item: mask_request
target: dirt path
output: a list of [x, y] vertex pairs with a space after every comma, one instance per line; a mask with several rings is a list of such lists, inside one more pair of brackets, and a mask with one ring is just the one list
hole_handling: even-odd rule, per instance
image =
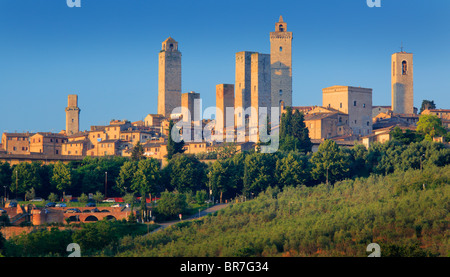
[[167, 222], [159, 223], [157, 224], [161, 226], [160, 227], [152, 231], [151, 233], [161, 230], [169, 226], [174, 224], [179, 223], [182, 221], [197, 219], [211, 213], [213, 213], [224, 208], [228, 206], [230, 204], [218, 204], [209, 208], [187, 218], [182, 218], [182, 220], [176, 220]]

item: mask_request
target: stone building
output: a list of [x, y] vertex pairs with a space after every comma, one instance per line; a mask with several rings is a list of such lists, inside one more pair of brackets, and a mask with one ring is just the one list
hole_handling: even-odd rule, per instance
[[178, 43], [172, 38], [170, 37], [162, 43], [162, 49], [159, 54], [159, 66], [158, 89], [158, 114], [164, 115], [164, 116], [169, 118], [173, 110], [181, 106], [181, 53], [178, 49]]
[[323, 107], [330, 107], [345, 113], [348, 114], [349, 126], [352, 130], [354, 135], [358, 136], [359, 135], [364, 136], [370, 134], [372, 131], [372, 89], [368, 88], [345, 86], [334, 86], [323, 89]]
[[67, 136], [63, 135], [65, 134], [46, 132], [39, 132], [30, 137], [30, 153], [37, 153], [47, 155], [62, 155], [62, 144], [68, 141]]
[[349, 118], [348, 114], [332, 108], [316, 107], [307, 113], [304, 117], [305, 124], [308, 129], [309, 133], [309, 137], [312, 139], [328, 139], [337, 137], [341, 136], [352, 135], [352, 131], [349, 126], [348, 122]]
[[235, 125], [237, 129], [241, 129], [245, 130], [245, 126], [248, 125], [248, 120], [250, 116], [250, 113], [248, 113], [248, 108], [251, 107], [251, 59], [253, 52], [245, 51], [240, 52], [236, 53], [235, 68], [235, 105], [234, 103], [235, 111]]
[[30, 152], [30, 137], [34, 135], [35, 134], [30, 133], [26, 132], [28, 133], [3, 133], [2, 136], [1, 144], [4, 151], [8, 154], [29, 154]]
[[286, 106], [292, 106], [292, 45], [293, 33], [287, 31], [287, 23], [283, 21], [282, 15], [279, 20], [275, 25], [275, 32], [270, 32], [270, 46], [271, 68], [271, 107], [279, 107], [282, 101]]
[[68, 95], [68, 105], [65, 109], [66, 115], [66, 135], [71, 135], [75, 134], [79, 132], [79, 115], [81, 110], [78, 106], [78, 95]]
[[[250, 135], [258, 135], [259, 121], [259, 117], [262, 116], [264, 120], [268, 119], [270, 122], [271, 110], [271, 75], [270, 56], [269, 54], [253, 53], [251, 56], [251, 107], [250, 128]], [[266, 108], [266, 112], [265, 110], [261, 108]]]
[[[183, 93], [181, 96], [181, 107], [183, 108], [181, 112], [183, 115], [183, 120], [186, 121], [200, 121], [202, 113], [201, 108], [201, 103], [200, 94], [193, 91], [191, 91], [187, 93]], [[187, 114], [187, 111], [189, 111], [189, 114]]]
[[394, 113], [401, 114], [414, 114], [413, 91], [413, 54], [402, 51], [393, 54], [391, 58], [391, 66], [392, 70], [391, 77], [391, 84], [392, 88], [391, 97], [392, 109]]
[[[225, 138], [223, 135], [228, 133], [234, 137], [234, 104], [235, 100], [234, 93], [234, 84], [217, 84], [216, 87], [216, 123], [215, 130], [217, 135], [222, 135], [223, 141]], [[227, 108], [233, 108], [233, 114], [228, 114]], [[232, 121], [226, 119], [229, 117]]]

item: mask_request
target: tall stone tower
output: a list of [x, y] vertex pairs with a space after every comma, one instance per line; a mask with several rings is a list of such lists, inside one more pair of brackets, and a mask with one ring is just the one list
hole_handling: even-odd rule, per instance
[[158, 113], [166, 117], [170, 117], [171, 112], [175, 108], [181, 107], [181, 53], [178, 49], [178, 43], [172, 38], [170, 37], [162, 43], [162, 49], [159, 54], [159, 68], [158, 91]]
[[66, 115], [66, 133], [67, 135], [71, 135], [75, 134], [79, 132], [79, 115], [81, 110], [79, 109], [78, 104], [78, 96], [76, 95], [68, 95], [68, 105], [65, 109]]
[[[253, 53], [251, 56], [251, 112], [250, 122], [249, 126], [251, 127], [249, 133], [259, 135], [259, 118], [261, 112], [264, 120], [266, 120], [267, 116], [270, 122], [271, 94], [271, 59], [269, 54]], [[262, 110], [260, 111], [261, 108], [266, 108], [265, 112]]]
[[414, 114], [413, 91], [413, 53], [407, 53], [402, 50], [401, 52], [394, 53], [391, 58], [391, 64], [392, 72], [391, 79], [392, 91], [391, 95], [392, 99], [392, 109], [394, 113], [405, 114]]
[[292, 106], [292, 45], [293, 33], [287, 31], [287, 25], [283, 20], [282, 16], [280, 16], [279, 21], [275, 25], [275, 32], [270, 32], [270, 39], [271, 49], [270, 53], [271, 57], [271, 103], [272, 107], [279, 107], [282, 101], [285, 106]]
[[245, 110], [251, 106], [251, 57], [255, 52], [244, 51], [236, 53], [235, 70], [235, 104], [234, 104], [236, 111], [235, 110], [236, 125], [238, 128], [245, 126], [246, 122], [251, 114], [245, 114]]

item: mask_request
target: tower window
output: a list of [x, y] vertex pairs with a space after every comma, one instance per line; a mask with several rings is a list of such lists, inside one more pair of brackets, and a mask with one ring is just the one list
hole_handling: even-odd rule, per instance
[[279, 92], [279, 96], [282, 96], [283, 94], [283, 92], [280, 88]]
[[354, 101], [353, 105], [356, 106], [357, 101]]
[[281, 53], [282, 51], [282, 47], [280, 45], [279, 50]]
[[407, 73], [407, 63], [408, 62], [404, 61], [402, 63], [402, 75], [406, 75]]
[[284, 29], [282, 24], [280, 24], [279, 27], [279, 31], [282, 32], [284, 31]]

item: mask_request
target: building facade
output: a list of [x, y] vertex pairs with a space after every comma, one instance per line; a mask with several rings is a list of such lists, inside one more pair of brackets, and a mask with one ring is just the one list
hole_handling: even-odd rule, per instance
[[372, 131], [372, 89], [366, 88], [346, 86], [333, 86], [323, 89], [323, 107], [330, 107], [345, 113], [348, 114], [349, 126], [353, 130], [353, 135], [359, 136], [364, 136], [370, 134]]

